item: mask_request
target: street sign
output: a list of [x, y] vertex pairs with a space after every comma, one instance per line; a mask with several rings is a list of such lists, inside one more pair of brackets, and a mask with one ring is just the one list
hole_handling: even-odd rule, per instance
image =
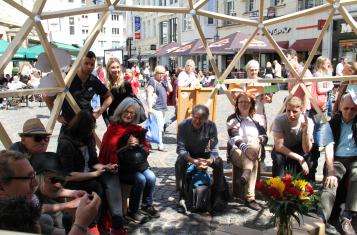
[[133, 27], [135, 28], [134, 37], [135, 40], [140, 40], [141, 38], [141, 17], [137, 16], [135, 16], [134, 19], [135, 26]]

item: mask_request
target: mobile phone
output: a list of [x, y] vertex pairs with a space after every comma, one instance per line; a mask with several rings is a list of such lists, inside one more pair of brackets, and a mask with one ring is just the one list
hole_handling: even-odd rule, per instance
[[88, 196], [89, 200], [93, 200], [94, 197], [93, 194], [88, 194]]

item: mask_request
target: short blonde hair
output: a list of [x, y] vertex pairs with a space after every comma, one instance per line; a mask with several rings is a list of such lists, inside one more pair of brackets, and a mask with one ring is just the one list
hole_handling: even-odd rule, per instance
[[186, 62], [185, 66], [190, 65], [194, 68], [195, 68], [195, 63], [192, 59], [188, 59]]
[[246, 72], [249, 72], [250, 68], [254, 67], [258, 67], [258, 70], [260, 66], [258, 61], [257, 61], [253, 59], [249, 61], [246, 65]]
[[155, 68], [154, 72], [155, 76], [157, 73], [161, 73], [166, 72], [166, 71], [165, 67], [161, 65], [157, 65]]
[[293, 96], [289, 98], [288, 99], [286, 103], [286, 107], [288, 105], [290, 105], [294, 107], [300, 108], [303, 107], [303, 103], [301, 99], [300, 98], [296, 96]]

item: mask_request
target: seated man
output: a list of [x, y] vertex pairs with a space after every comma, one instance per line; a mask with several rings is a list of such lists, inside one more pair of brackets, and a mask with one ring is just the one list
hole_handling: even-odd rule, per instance
[[300, 98], [293, 96], [286, 101], [286, 112], [278, 115], [275, 119], [273, 125], [274, 148], [271, 155], [273, 162], [273, 170], [272, 168], [273, 177], [280, 176], [284, 176], [286, 170], [291, 170], [297, 173], [302, 172], [309, 181], [314, 181], [315, 173], [311, 171], [312, 161], [310, 153], [313, 143], [313, 128], [314, 128], [312, 120], [306, 116], [302, 114], [304, 108]]
[[329, 220], [335, 201], [338, 182], [346, 175], [348, 180], [345, 208], [340, 219], [343, 232], [349, 235], [356, 234], [351, 223], [353, 214], [357, 212], [357, 132], [356, 128], [357, 118], [357, 106], [352, 99], [350, 94], [346, 94], [341, 97], [340, 110], [329, 122], [329, 124], [324, 125], [322, 131], [322, 142], [325, 147], [325, 160], [326, 160], [324, 172], [324, 185], [321, 196], [321, 202], [322, 206], [320, 215], [326, 223]]
[[[39, 184], [36, 178], [36, 174], [31, 165], [26, 155], [15, 151], [4, 151], [0, 151], [0, 200], [5, 200], [10, 199], [9, 203], [11, 203], [11, 199], [19, 200], [23, 199], [29, 203], [36, 205], [34, 206], [29, 205], [30, 208], [37, 208], [38, 200], [34, 193]], [[88, 226], [93, 220], [98, 211], [101, 201], [97, 194], [93, 192], [93, 199], [90, 200], [87, 194], [82, 196], [77, 209], [74, 223], [68, 235], [85, 235], [87, 231]], [[28, 223], [37, 224], [39, 221], [21, 221], [21, 219], [29, 219], [25, 216], [12, 218], [18, 218], [19, 229], [18, 229], [11, 225], [2, 223], [0, 229], [10, 228], [17, 231], [23, 229], [23, 224]], [[32, 215], [35, 216], [34, 220], [38, 220], [37, 212]], [[6, 205], [1, 204], [2, 208], [6, 208]], [[15, 216], [13, 215], [8, 215], [7, 217]], [[12, 211], [15, 213], [18, 211]]]
[[[192, 118], [184, 120], [179, 124], [177, 138], [177, 151], [178, 157], [175, 165], [176, 177], [176, 187], [180, 194], [180, 201], [184, 196], [184, 185], [187, 165], [190, 163], [196, 164], [199, 168], [204, 169], [208, 167], [208, 166], [213, 168], [213, 187], [215, 191], [211, 195], [216, 199], [213, 205], [213, 210], [222, 210], [222, 204], [224, 203], [222, 200], [221, 195], [225, 189], [224, 183], [223, 166], [223, 161], [218, 155], [218, 146], [217, 129], [215, 123], [207, 119], [209, 116], [209, 111], [207, 107], [203, 105], [198, 105], [193, 108], [192, 114]], [[184, 207], [179, 207], [179, 212], [184, 212]]]
[[28, 119], [24, 124], [22, 133], [19, 133], [20, 137], [21, 137], [21, 141], [16, 142], [9, 148], [12, 150], [28, 154], [30, 157], [35, 154], [45, 152], [47, 149], [51, 133], [47, 132], [44, 126], [38, 118], [31, 118], [33, 119]]
[[[33, 167], [36, 172], [36, 178], [38, 181], [39, 186], [36, 193], [42, 205], [42, 214], [40, 218], [40, 223], [42, 234], [65, 234], [65, 228], [68, 232], [72, 224], [72, 216], [61, 213], [65, 210], [76, 209], [78, 206], [82, 196], [86, 194], [86, 191], [64, 189], [62, 185], [66, 182], [64, 177], [68, 174], [64, 170], [56, 153], [44, 152], [32, 156], [31, 162]], [[67, 198], [67, 201], [59, 203], [61, 198]]]

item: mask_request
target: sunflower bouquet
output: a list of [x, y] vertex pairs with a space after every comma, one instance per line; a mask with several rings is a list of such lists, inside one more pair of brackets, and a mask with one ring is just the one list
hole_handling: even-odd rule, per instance
[[303, 179], [299, 173], [297, 176], [286, 175], [285, 177], [277, 177], [265, 180], [261, 180], [257, 182], [256, 190], [260, 191], [267, 204], [270, 211], [274, 216], [274, 221], [278, 226], [278, 234], [282, 234], [287, 235], [292, 234], [292, 223], [291, 219], [294, 218], [300, 226], [300, 220], [299, 216], [307, 215], [310, 216], [309, 213], [317, 204], [317, 196], [313, 188], [309, 182]]

